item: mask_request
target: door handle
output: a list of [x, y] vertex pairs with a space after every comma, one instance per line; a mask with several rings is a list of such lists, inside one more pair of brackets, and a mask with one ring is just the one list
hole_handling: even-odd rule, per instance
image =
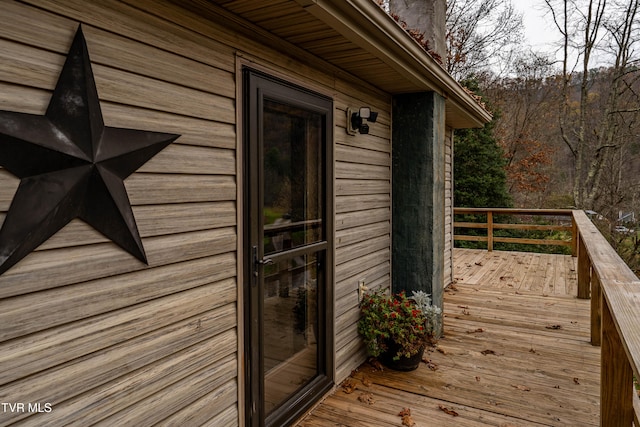
[[274, 263], [273, 259], [269, 258], [265, 258], [261, 259], [258, 258], [258, 248], [257, 246], [253, 246], [252, 250], [253, 254], [253, 274], [257, 279], [258, 275], [259, 277], [258, 266], [263, 265], [269, 265]]

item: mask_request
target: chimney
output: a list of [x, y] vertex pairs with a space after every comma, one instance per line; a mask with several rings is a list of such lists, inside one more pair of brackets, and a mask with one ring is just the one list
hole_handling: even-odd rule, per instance
[[446, 58], [446, 0], [388, 0], [391, 14], [399, 16], [400, 20], [406, 23], [408, 29], [414, 29], [424, 33], [426, 38], [429, 42], [430, 49], [437, 53], [442, 59]]

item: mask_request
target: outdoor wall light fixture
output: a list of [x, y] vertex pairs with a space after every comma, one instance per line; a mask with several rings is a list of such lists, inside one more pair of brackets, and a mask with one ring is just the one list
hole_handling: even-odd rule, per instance
[[378, 113], [371, 111], [371, 107], [360, 107], [357, 112], [350, 108], [347, 108], [347, 133], [350, 135], [355, 135], [357, 131], [361, 134], [369, 134], [369, 125], [365, 122], [371, 123], [375, 123], [377, 119]]

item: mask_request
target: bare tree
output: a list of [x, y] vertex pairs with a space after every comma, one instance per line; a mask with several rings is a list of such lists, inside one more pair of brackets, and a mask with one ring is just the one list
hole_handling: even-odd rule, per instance
[[522, 15], [515, 10], [510, 0], [449, 0], [447, 4], [446, 17], [446, 32], [447, 54], [446, 67], [448, 72], [458, 79], [462, 79], [481, 71], [486, 71], [490, 68], [498, 69], [511, 62], [513, 55], [519, 48], [519, 44], [522, 40]]
[[[563, 99], [560, 105], [559, 122], [561, 136], [574, 158], [573, 185], [572, 191], [575, 204], [578, 208], [597, 209], [611, 202], [602, 198], [605, 174], [624, 145], [628, 143], [630, 124], [637, 121], [639, 94], [635, 89], [638, 78], [637, 66], [638, 60], [634, 58], [634, 44], [637, 40], [640, 23], [638, 19], [638, 0], [587, 0], [580, 2], [568, 0], [544, 0], [563, 39], [562, 79], [561, 88]], [[598, 69], [592, 68], [593, 56], [610, 54], [614, 62], [611, 66]], [[581, 69], [576, 71], [576, 63], [581, 63]]]

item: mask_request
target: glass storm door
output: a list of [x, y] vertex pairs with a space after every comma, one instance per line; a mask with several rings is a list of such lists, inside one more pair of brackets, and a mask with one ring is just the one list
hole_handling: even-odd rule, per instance
[[329, 166], [332, 104], [331, 100], [253, 71], [244, 70], [245, 170], [245, 308], [247, 415], [249, 426], [285, 426], [296, 418], [331, 386], [330, 377], [332, 358], [329, 348], [332, 318], [327, 302], [332, 300], [327, 280], [331, 276], [327, 267], [332, 265], [329, 241], [331, 234]]

